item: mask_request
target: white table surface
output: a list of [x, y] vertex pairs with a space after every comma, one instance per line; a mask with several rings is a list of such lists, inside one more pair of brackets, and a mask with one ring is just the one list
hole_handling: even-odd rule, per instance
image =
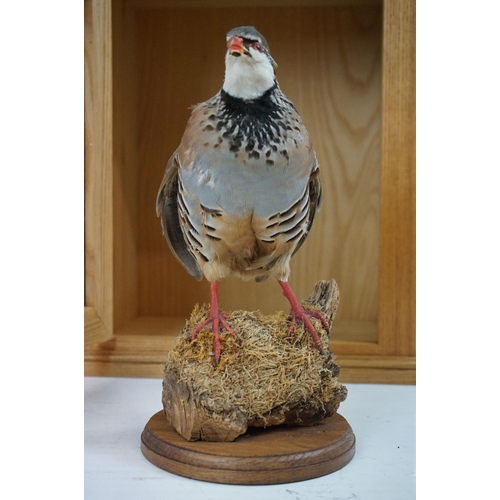
[[161, 379], [85, 377], [85, 500], [130, 499], [257, 500], [340, 500], [344, 499], [371, 500], [406, 500], [415, 498], [415, 386], [356, 384], [346, 384], [349, 392], [347, 399], [341, 404], [339, 412], [348, 420], [356, 436], [356, 453], [352, 461], [343, 468], [331, 474], [310, 480], [279, 485], [261, 486], [241, 486], [210, 483], [178, 476], [158, 468], [143, 457], [140, 448], [140, 435], [149, 418], [161, 408]]

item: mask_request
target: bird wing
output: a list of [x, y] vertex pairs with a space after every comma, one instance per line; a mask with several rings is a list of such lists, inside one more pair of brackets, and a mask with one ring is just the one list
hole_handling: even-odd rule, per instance
[[307, 223], [307, 231], [302, 236], [295, 247], [292, 255], [295, 254], [304, 242], [308, 235], [312, 226], [316, 213], [321, 208], [322, 200], [322, 187], [319, 172], [319, 168], [316, 161], [316, 167], [313, 171], [309, 180], [309, 211]]
[[160, 217], [163, 233], [172, 252], [190, 275], [194, 276], [197, 280], [201, 280], [203, 276], [201, 270], [186, 243], [180, 224], [179, 216], [178, 199], [179, 181], [178, 177], [179, 165], [178, 150], [176, 150], [169, 160], [164, 175], [157, 197], [156, 204], [156, 214]]

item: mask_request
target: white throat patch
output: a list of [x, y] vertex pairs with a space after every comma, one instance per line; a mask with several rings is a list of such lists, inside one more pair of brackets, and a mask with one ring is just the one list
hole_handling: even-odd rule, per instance
[[258, 98], [274, 85], [275, 78], [273, 65], [266, 55], [250, 48], [252, 54], [252, 58], [243, 54], [238, 57], [232, 55], [228, 52], [225, 60], [226, 64], [225, 75], [223, 86], [223, 90], [234, 97], [248, 100]]

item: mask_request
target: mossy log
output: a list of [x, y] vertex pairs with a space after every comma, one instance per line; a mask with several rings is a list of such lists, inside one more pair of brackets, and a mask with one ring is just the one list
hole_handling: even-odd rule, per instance
[[[334, 362], [335, 357], [328, 347], [329, 334], [323, 329], [320, 320], [310, 319], [318, 332], [324, 355], [315, 347], [310, 336], [301, 323], [297, 323], [292, 334], [288, 335], [290, 317], [284, 311], [266, 316], [257, 312], [235, 311], [226, 317], [235, 335], [223, 332], [221, 336], [221, 358], [216, 366], [213, 361], [213, 334], [210, 329], [202, 329], [194, 341], [190, 340], [192, 330], [208, 314], [208, 306], [196, 306], [187, 324], [178, 337], [172, 350], [168, 353], [164, 374], [162, 399], [165, 415], [170, 423], [186, 440], [233, 441], [251, 426], [262, 427], [277, 425], [313, 425], [334, 414], [347, 395], [347, 389], [337, 380], [340, 369]], [[318, 282], [310, 296], [303, 304], [306, 308], [320, 310], [331, 327], [339, 302], [339, 292], [336, 282], [332, 279]]]

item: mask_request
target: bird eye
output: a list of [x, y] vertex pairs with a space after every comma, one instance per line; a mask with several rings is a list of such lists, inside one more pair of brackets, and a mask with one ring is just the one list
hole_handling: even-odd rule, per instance
[[260, 52], [263, 52], [264, 49], [263, 48], [259, 42], [254, 42], [252, 45], [252, 47]]

